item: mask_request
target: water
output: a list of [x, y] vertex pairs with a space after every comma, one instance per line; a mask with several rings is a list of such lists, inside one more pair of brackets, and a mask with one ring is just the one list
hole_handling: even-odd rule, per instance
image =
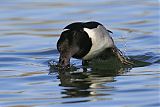
[[[121, 1], [113, 0], [83, 0], [79, 1], [69, 0], [71, 1], [63, 0], [13, 0], [15, 1], [7, 0], [1, 0], [0, 3], [0, 68], [0, 107], [67, 107], [71, 107], [75, 106], [80, 107], [127, 107], [125, 106], [134, 107], [136, 106], [147, 107], [159, 106], [160, 96], [159, 84], [160, 58], [160, 53], [159, 48], [160, 44], [159, 32], [160, 34], [159, 21], [159, 17], [160, 5], [158, 0], [125, 0]], [[81, 67], [81, 61], [73, 59], [71, 63], [80, 68], [74, 71], [74, 69], [70, 72], [53, 72], [50, 75], [51, 70], [48, 64], [49, 61], [54, 60], [58, 60], [59, 55], [56, 49], [56, 42], [61, 32], [63, 27], [72, 22], [79, 21], [88, 21], [93, 20], [101, 22], [109, 29], [114, 32], [112, 36], [115, 41], [117, 46], [127, 55], [136, 60], [136, 66], [127, 71], [122, 68], [105, 70], [89, 69], [85, 73]]]

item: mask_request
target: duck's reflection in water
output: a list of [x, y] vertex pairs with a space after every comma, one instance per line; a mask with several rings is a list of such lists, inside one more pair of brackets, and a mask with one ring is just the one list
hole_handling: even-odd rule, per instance
[[[104, 90], [111, 90], [115, 87], [107, 86], [106, 83], [109, 82], [114, 82], [114, 76], [107, 76], [105, 77], [104, 75], [92, 74], [90, 71], [89, 73], [85, 72], [72, 73], [70, 72], [59, 72], [59, 78], [61, 82], [60, 86], [66, 87], [62, 93], [66, 95], [65, 97], [80, 97], [93, 96], [97, 96], [106, 94], [107, 93], [102, 93], [104, 92]], [[99, 90], [103, 90], [103, 91], [103, 92], [99, 92], [101, 91]]]
[[[111, 69], [97, 69], [97, 67], [95, 66], [89, 69], [85, 68], [81, 68], [74, 70], [58, 70], [58, 79], [60, 79], [60, 84], [58, 85], [65, 87], [62, 91], [61, 93], [65, 95], [64, 96], [63, 98], [83, 97], [91, 97], [91, 96], [96, 98], [98, 96], [103, 96], [110, 95], [110, 93], [109, 92], [114, 90], [115, 88], [112, 86], [107, 85], [107, 83], [114, 82], [115, 82], [114, 77], [125, 72], [126, 72], [126, 68], [120, 67], [111, 67]], [[50, 68], [50, 73], [54, 71], [52, 70], [54, 69]], [[103, 66], [102, 64], [101, 66]]]

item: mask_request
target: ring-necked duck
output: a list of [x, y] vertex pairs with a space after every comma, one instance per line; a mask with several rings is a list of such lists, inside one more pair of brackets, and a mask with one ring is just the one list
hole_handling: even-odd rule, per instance
[[114, 55], [118, 57], [118, 58], [121, 62], [126, 64], [130, 64], [130, 63], [123, 55], [120, 50], [116, 47], [112, 38], [110, 35], [111, 31], [106, 29], [101, 23], [93, 21], [89, 21], [91, 22], [77, 22], [70, 24], [64, 28], [63, 32], [62, 32], [60, 37], [57, 43], [57, 48], [60, 54], [59, 60], [59, 64], [64, 67], [70, 65], [70, 61], [71, 57], [79, 59], [81, 59], [84, 61], [88, 61], [102, 54], [105, 55], [105, 52], [107, 55], [107, 51], [104, 50], [109, 49], [113, 52]]

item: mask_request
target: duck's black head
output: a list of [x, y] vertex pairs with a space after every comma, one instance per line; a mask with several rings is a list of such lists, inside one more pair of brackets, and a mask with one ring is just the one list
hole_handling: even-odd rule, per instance
[[80, 59], [84, 56], [90, 51], [92, 44], [91, 38], [89, 38], [88, 34], [83, 30], [84, 26], [82, 22], [75, 22], [77, 23], [73, 23], [65, 27], [63, 32], [62, 32], [60, 37], [57, 43], [57, 48], [60, 54], [59, 60], [59, 64], [62, 66], [68, 66], [70, 63], [70, 59], [71, 57], [75, 58]]

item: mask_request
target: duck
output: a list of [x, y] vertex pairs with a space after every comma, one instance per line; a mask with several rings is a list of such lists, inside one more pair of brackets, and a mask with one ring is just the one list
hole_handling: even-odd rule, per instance
[[63, 67], [71, 66], [70, 65], [70, 59], [72, 58], [81, 59], [82, 61], [82, 65], [83, 65], [87, 62], [93, 60], [91, 59], [100, 58], [105, 59], [105, 58], [109, 53], [109, 57], [111, 54], [118, 58], [122, 63], [127, 64], [131, 64], [131, 62], [127, 60], [127, 59], [123, 54], [116, 46], [111, 35], [113, 32], [107, 29], [100, 23], [96, 21], [90, 21], [88, 22], [74, 22], [70, 24], [65, 27], [64, 28], [57, 42], [57, 50], [58, 50], [60, 54], [59, 59], [59, 65]]

